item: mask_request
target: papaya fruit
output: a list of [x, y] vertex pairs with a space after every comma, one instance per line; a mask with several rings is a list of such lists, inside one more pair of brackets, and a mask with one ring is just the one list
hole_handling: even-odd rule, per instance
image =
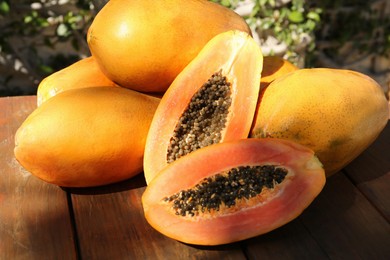
[[175, 79], [163, 96], [153, 118], [147, 137], [144, 160], [144, 173], [147, 184], [163, 168], [171, 162], [195, 150], [208, 145], [220, 142], [244, 138], [248, 137], [257, 103], [262, 66], [262, 53], [260, 48], [249, 34], [241, 31], [229, 31], [217, 35], [209, 41], [195, 58]]
[[289, 222], [301, 214], [310, 204], [320, 192], [324, 186], [326, 179], [322, 165], [312, 150], [308, 148], [291, 141], [270, 138], [260, 139], [252, 138], [233, 141], [216, 144], [203, 148], [177, 160], [162, 170], [150, 183], [146, 188], [142, 196], [142, 202], [145, 218], [152, 227], [166, 236], [185, 243], [201, 245], [216, 245], [234, 242], [260, 235], [275, 229]]
[[87, 87], [104, 86], [118, 86], [104, 75], [101, 71], [93, 56], [88, 57], [80, 60], [48, 76], [42, 80], [38, 86], [37, 93], [37, 105], [39, 106], [48, 99], [63, 91], [71, 89]]
[[299, 68], [287, 60], [281, 57], [277, 56], [264, 56], [263, 61], [263, 69], [261, 77], [261, 84], [260, 88], [262, 89], [266, 87], [274, 80], [279, 77], [288, 73], [299, 69]]
[[83, 187], [104, 185], [130, 178], [141, 172], [146, 135], [155, 110], [160, 99], [119, 87], [91, 87], [89, 88], [72, 89], [60, 93], [46, 101], [29, 115], [16, 132], [14, 153], [16, 158], [23, 167], [32, 174], [47, 182], [66, 187]]
[[389, 113], [389, 109], [383, 92], [379, 84], [369, 77], [359, 72], [339, 69], [321, 68], [297, 70], [275, 79], [266, 89], [261, 98], [250, 136], [258, 138], [271, 137], [289, 139], [311, 148], [316, 154], [324, 166], [327, 176], [330, 176], [340, 170], [355, 158], [372, 143], [387, 124]]
[[177, 0], [156, 1], [152, 0], [110, 0], [97, 14], [88, 30], [87, 41], [91, 52], [96, 59], [103, 72], [113, 81], [122, 86], [142, 92], [164, 92], [179, 73], [199, 52], [206, 43], [217, 34], [230, 30], [241, 30], [250, 34], [250, 29], [243, 18], [228, 8], [206, 0], [189, 0], [185, 1]]

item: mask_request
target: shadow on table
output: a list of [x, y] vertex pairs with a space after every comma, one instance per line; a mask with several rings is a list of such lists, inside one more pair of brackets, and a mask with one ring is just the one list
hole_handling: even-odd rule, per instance
[[75, 188], [66, 187], [62, 187], [62, 189], [68, 192], [73, 194], [84, 195], [90, 195], [105, 194], [114, 193], [135, 189], [142, 188], [146, 186], [145, 178], [144, 177], [143, 173], [141, 173], [134, 177], [123, 181], [107, 185], [95, 187]]

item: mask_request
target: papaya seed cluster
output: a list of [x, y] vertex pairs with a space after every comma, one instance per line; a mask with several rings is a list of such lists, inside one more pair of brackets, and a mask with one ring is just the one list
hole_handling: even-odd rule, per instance
[[220, 142], [221, 138], [221, 133], [226, 124], [228, 113], [232, 102], [230, 84], [220, 71], [213, 74], [194, 95], [186, 109], [179, 120], [176, 126], [167, 151], [167, 162], [170, 163], [185, 155], [203, 147]]
[[193, 217], [201, 212], [210, 212], [213, 210], [219, 211], [221, 206], [230, 208], [236, 205], [237, 200], [250, 199], [260, 194], [264, 188], [273, 189], [276, 185], [281, 183], [285, 178], [288, 172], [285, 168], [279, 167], [272, 165], [263, 165], [259, 166], [240, 166], [204, 179], [204, 180], [191, 189], [183, 190], [177, 193], [163, 199], [166, 202], [171, 203], [173, 209], [176, 215]]

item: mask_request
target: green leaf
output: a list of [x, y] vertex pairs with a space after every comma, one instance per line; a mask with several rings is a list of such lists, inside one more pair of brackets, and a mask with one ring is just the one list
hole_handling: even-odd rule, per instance
[[306, 24], [306, 28], [310, 31], [313, 31], [315, 29], [316, 25], [316, 23], [312, 20], [307, 20]]
[[25, 24], [32, 22], [33, 18], [32, 16], [28, 15], [29, 16], [25, 16], [24, 19], [24, 23], [27, 23]]
[[304, 19], [304, 17], [302, 13], [297, 11], [293, 11], [289, 13], [288, 17], [289, 21], [293, 22], [294, 23], [301, 23]]
[[52, 67], [45, 65], [40, 65], [39, 67], [40, 71], [41, 71], [45, 74], [50, 74], [54, 72], [54, 69]]
[[0, 13], [6, 14], [9, 13], [10, 9], [10, 8], [7, 2], [5, 1], [1, 1], [0, 4]]
[[56, 32], [58, 36], [63, 37], [67, 37], [70, 33], [67, 26], [64, 24], [62, 23], [58, 25]]
[[320, 15], [318, 13], [314, 12], [309, 12], [307, 15], [308, 18], [315, 21], [319, 22], [320, 20]]
[[43, 18], [38, 18], [37, 20], [37, 24], [41, 27], [45, 27], [49, 26], [49, 24], [47, 20]]
[[221, 5], [228, 7], [230, 6], [230, 1], [228, 0], [222, 0], [221, 3]]

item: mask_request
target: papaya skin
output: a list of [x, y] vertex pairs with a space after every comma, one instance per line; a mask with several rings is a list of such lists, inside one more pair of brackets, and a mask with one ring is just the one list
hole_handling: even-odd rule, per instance
[[[258, 112], [262, 97], [265, 91], [269, 84], [277, 78], [296, 70], [300, 69], [294, 65], [287, 60], [282, 58], [278, 56], [264, 56], [263, 61], [263, 68], [261, 76], [260, 86], [260, 90], [256, 109], [255, 113], [254, 118], [258, 118]], [[256, 126], [252, 126], [252, 130], [253, 128]], [[256, 120], [253, 121], [256, 123]]]
[[278, 56], [264, 56], [263, 61], [263, 68], [261, 80], [261, 84], [260, 88], [262, 89], [266, 87], [274, 80], [279, 77], [288, 73], [299, 69], [299, 68], [287, 60], [282, 58]]
[[389, 114], [389, 110], [385, 96], [377, 82], [365, 75], [354, 71], [337, 69], [317, 68], [313, 69], [303, 69], [292, 72], [276, 79], [267, 87], [261, 98], [257, 113], [250, 136], [259, 138], [268, 137], [283, 138], [295, 141], [312, 149], [323, 164], [328, 177], [339, 171], [356, 157], [372, 143], [387, 124]]
[[61, 92], [71, 89], [100, 86], [119, 86], [106, 77], [100, 69], [96, 62], [94, 57], [90, 56], [80, 60], [48, 76], [42, 80], [38, 86], [37, 93], [37, 105], [40, 106], [44, 102], [50, 98]]
[[[222, 75], [231, 83], [231, 103], [224, 128], [221, 133], [221, 142], [238, 139], [247, 138], [251, 127], [256, 108], [260, 84], [260, 76], [263, 64], [261, 50], [251, 36], [241, 31], [227, 31], [216, 36], [206, 44], [200, 52], [183, 70], [175, 79], [162, 98], [154, 116], [147, 138], [144, 161], [144, 173], [147, 184], [167, 165], [167, 149], [179, 120], [183, 113], [189, 105], [193, 96], [215, 72], [222, 71]], [[188, 128], [194, 127], [189, 124]]]
[[104, 185], [130, 178], [142, 172], [142, 165], [145, 140], [153, 114], [160, 99], [123, 88], [103, 87], [91, 87], [64, 91], [48, 100], [30, 114], [16, 132], [14, 153], [16, 158], [25, 169], [39, 178], [49, 183], [67, 187], [83, 187]]
[[250, 33], [250, 29], [242, 17], [225, 7], [205, 0], [190, 0], [186, 1], [174, 0], [161, 1], [149, 0], [138, 1], [134, 0], [111, 0], [102, 8], [96, 16], [88, 31], [87, 40], [91, 52], [96, 59], [103, 72], [113, 81], [122, 86], [142, 92], [165, 92], [178, 73], [194, 58], [205, 44], [214, 36], [225, 31], [236, 29]]
[[[145, 217], [150, 225], [161, 233], [169, 237], [185, 243], [201, 245], [216, 245], [230, 243], [267, 233], [285, 224], [299, 216], [310, 204], [323, 188], [326, 181], [324, 169], [312, 150], [308, 148], [287, 140], [279, 140], [274, 138], [260, 139], [252, 138], [212, 145], [198, 150], [174, 162], [160, 172], [147, 187], [142, 197], [142, 201]], [[290, 171], [279, 187], [260, 194], [258, 199], [247, 199], [242, 202], [238, 201], [230, 210], [225, 210], [222, 204], [220, 211], [206, 211], [192, 217], [176, 215], [162, 199], [166, 197], [184, 190], [190, 189], [203, 180], [218, 173], [240, 166], [247, 166], [251, 165], [278, 165]]]

